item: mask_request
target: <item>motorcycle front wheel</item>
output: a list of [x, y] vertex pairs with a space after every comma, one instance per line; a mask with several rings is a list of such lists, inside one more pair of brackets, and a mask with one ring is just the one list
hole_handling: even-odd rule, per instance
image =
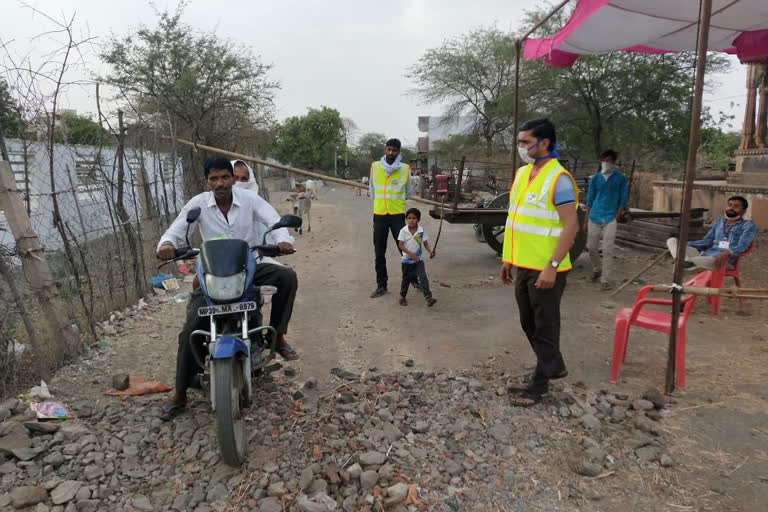
[[225, 463], [233, 467], [240, 467], [246, 458], [246, 442], [245, 407], [247, 390], [243, 374], [242, 366], [243, 362], [236, 358], [213, 360], [215, 379], [215, 396], [217, 429], [222, 458]]

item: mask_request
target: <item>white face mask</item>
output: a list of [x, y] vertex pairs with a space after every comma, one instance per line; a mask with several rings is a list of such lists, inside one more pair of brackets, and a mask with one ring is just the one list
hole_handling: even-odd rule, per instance
[[528, 155], [528, 150], [529, 148], [521, 146], [518, 146], [518, 152], [521, 159], [521, 160], [527, 164], [531, 164], [531, 163], [535, 162], [535, 158]]
[[249, 183], [248, 182], [244, 182], [236, 181], [233, 186], [239, 188], [247, 188], [249, 187]]
[[601, 172], [605, 174], [611, 174], [614, 170], [614, 165], [608, 162], [602, 162], [601, 165]]

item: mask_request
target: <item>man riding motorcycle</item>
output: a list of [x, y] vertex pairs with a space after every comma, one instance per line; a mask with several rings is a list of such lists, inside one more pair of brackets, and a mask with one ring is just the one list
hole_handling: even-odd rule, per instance
[[[271, 205], [254, 192], [243, 188], [233, 188], [234, 180], [233, 167], [229, 160], [222, 157], [213, 157], [206, 161], [204, 169], [206, 181], [210, 190], [193, 197], [184, 207], [175, 220], [161, 238], [157, 250], [157, 257], [162, 260], [173, 259], [177, 248], [183, 245], [187, 226], [186, 217], [189, 210], [198, 207], [202, 210], [199, 218], [191, 227], [199, 226], [203, 241], [215, 238], [245, 239], [251, 247], [260, 244], [259, 225], [272, 225], [280, 221], [280, 216]], [[209, 318], [198, 316], [198, 308], [205, 305], [202, 290], [198, 287], [193, 292], [187, 307], [187, 314], [184, 326], [179, 336], [175, 390], [163, 406], [159, 417], [165, 420], [170, 419], [184, 409], [187, 399], [187, 391], [196, 376], [202, 370], [196, 362], [189, 340], [190, 335], [194, 330], [206, 328]], [[290, 268], [276, 264], [260, 262], [257, 266], [254, 277], [254, 286], [271, 285], [278, 288], [272, 300], [270, 324], [278, 333], [277, 352], [286, 360], [294, 360], [299, 358], [298, 354], [284, 339], [291, 316], [298, 283], [296, 273]], [[284, 228], [271, 233], [282, 254], [292, 254], [294, 250], [288, 230]]]

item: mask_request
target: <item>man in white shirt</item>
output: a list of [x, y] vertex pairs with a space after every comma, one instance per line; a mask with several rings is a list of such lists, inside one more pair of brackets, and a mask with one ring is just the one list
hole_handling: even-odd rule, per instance
[[[245, 240], [251, 246], [261, 244], [258, 226], [262, 224], [271, 226], [280, 220], [280, 216], [271, 205], [252, 191], [234, 187], [233, 165], [223, 157], [213, 157], [205, 162], [205, 179], [211, 191], [194, 196], [184, 207], [160, 240], [157, 250], [157, 257], [162, 260], [172, 259], [175, 255], [175, 250], [183, 245], [187, 226], [186, 219], [188, 210], [198, 207], [202, 210], [199, 218], [190, 227], [190, 233], [198, 226], [203, 240], [219, 237]], [[298, 359], [298, 354], [284, 339], [291, 316], [297, 288], [297, 274], [289, 267], [261, 262], [256, 268], [253, 285], [274, 285], [278, 290], [272, 300], [270, 324], [278, 333], [278, 353], [286, 360]], [[188, 304], [185, 324], [180, 334], [177, 361], [176, 389], [162, 409], [161, 419], [170, 419], [185, 407], [187, 398], [186, 393], [196, 375], [201, 371], [196, 362], [189, 341], [191, 331], [207, 328], [208, 319], [197, 316], [197, 309], [205, 304], [202, 291], [199, 287], [193, 293]], [[294, 252], [288, 230], [284, 228], [271, 232], [282, 254], [290, 254]]]

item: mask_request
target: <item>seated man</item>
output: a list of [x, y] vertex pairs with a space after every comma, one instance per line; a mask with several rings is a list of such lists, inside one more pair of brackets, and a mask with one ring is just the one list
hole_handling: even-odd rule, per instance
[[[160, 260], [170, 260], [175, 256], [175, 249], [184, 244], [187, 211], [200, 206], [201, 213], [198, 219], [192, 226], [192, 231], [198, 225], [204, 241], [219, 237], [223, 237], [246, 240], [251, 247], [260, 244], [263, 233], [258, 226], [271, 226], [280, 220], [280, 216], [271, 205], [254, 192], [241, 188], [234, 188], [233, 165], [226, 158], [214, 157], [205, 162], [205, 177], [210, 191], [195, 196], [184, 206], [179, 215], [163, 235], [158, 245], [157, 255]], [[179, 337], [175, 390], [163, 407], [160, 417], [167, 420], [174, 416], [186, 406], [188, 389], [201, 369], [197, 364], [188, 341], [191, 331], [208, 328], [209, 318], [197, 316], [197, 309], [205, 304], [202, 289], [198, 288], [193, 292], [187, 307], [186, 321]], [[254, 277], [254, 285], [273, 285], [278, 289], [272, 300], [270, 324], [278, 332], [277, 351], [286, 360], [298, 360], [298, 354], [284, 339], [291, 316], [297, 288], [297, 277], [293, 270], [284, 266], [261, 262], [257, 265]], [[290, 254], [294, 251], [287, 228], [271, 232], [282, 254]]]
[[[704, 239], [687, 243], [686, 254], [687, 268], [697, 267], [709, 270], [718, 270], [726, 264], [730, 265], [735, 262], [735, 256], [742, 254], [748, 250], [755, 237], [757, 226], [753, 221], [742, 219], [748, 207], [748, 201], [743, 196], [733, 196], [728, 199], [725, 216], [720, 218], [714, 223]], [[678, 239], [674, 238], [669, 238], [666, 243], [672, 256], [676, 258]]]

